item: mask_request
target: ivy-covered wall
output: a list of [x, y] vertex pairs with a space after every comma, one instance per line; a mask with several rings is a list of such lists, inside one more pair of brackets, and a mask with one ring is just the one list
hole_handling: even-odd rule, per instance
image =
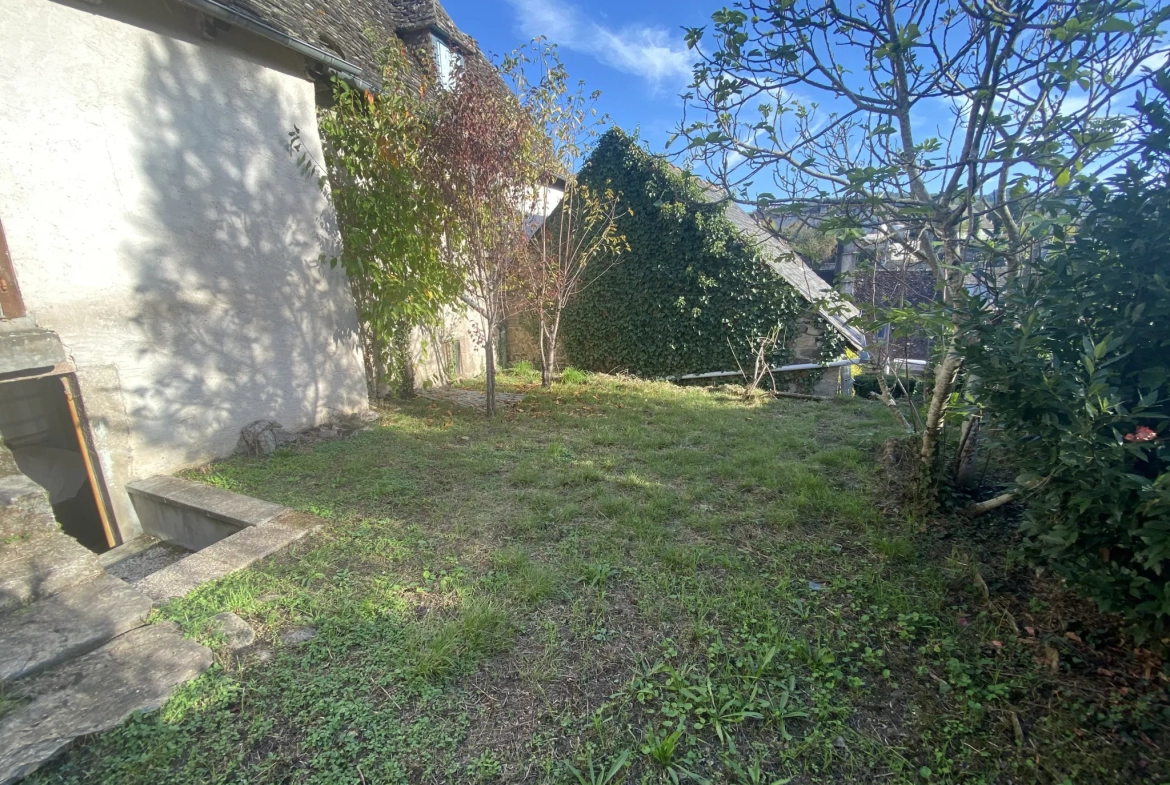
[[790, 344], [798, 337], [797, 319], [809, 311], [809, 303], [767, 266], [758, 251], [746, 242], [724, 214], [724, 207], [704, 200], [699, 183], [639, 146], [634, 138], [616, 128], [603, 135], [579, 176], [591, 188], [619, 191], [632, 214], [623, 211], [618, 222], [631, 248], [618, 263], [586, 287], [565, 310], [563, 329], [565, 349], [577, 367], [598, 371], [625, 370], [648, 378], [738, 368], [730, 346], [745, 366], [751, 365], [757, 338], [781, 323], [787, 343], [772, 356], [773, 363], [784, 363], [791, 354]]

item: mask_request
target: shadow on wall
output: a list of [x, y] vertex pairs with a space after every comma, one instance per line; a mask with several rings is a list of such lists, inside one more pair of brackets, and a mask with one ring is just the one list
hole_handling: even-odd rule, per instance
[[332, 411], [354, 411], [367, 403], [353, 306], [347, 280], [320, 257], [335, 237], [327, 204], [315, 184], [302, 176], [284, 146], [294, 123], [314, 123], [313, 85], [278, 72], [264, 72], [256, 63], [217, 43], [196, 46], [162, 38], [145, 57], [144, 78], [129, 97], [140, 122], [134, 159], [142, 166], [141, 212], [131, 218], [133, 239], [125, 249], [136, 275], [134, 324], [139, 332], [138, 367], [126, 384], [138, 451], [165, 450], [169, 462], [188, 465], [232, 452], [241, 426], [258, 419], [275, 419], [291, 430], [329, 419]]

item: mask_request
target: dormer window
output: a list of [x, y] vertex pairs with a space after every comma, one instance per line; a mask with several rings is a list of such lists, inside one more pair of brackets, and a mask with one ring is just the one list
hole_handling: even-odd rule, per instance
[[448, 38], [436, 31], [431, 31], [431, 38], [438, 82], [439, 86], [448, 90], [453, 89], [458, 71], [463, 67], [464, 61], [463, 56], [451, 47]]

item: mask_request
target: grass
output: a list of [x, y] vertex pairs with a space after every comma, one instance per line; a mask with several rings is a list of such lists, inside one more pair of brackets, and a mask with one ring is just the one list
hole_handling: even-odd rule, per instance
[[[1011, 582], [1021, 569], [976, 537], [902, 515], [876, 466], [879, 447], [896, 432], [881, 406], [865, 402], [742, 401], [735, 394], [589, 375], [541, 392], [529, 373], [502, 380], [530, 395], [520, 407], [495, 419], [421, 400], [387, 409], [373, 431], [264, 459], [233, 459], [192, 474], [200, 480], [321, 515], [330, 525], [281, 556], [202, 588], [158, 613], [213, 646], [209, 618], [222, 610], [240, 613], [258, 632], [257, 648], [236, 658], [218, 649], [218, 664], [156, 712], [89, 740], [28, 780], [33, 783], [465, 783], [1166, 782], [1166, 678], [1137, 653], [1115, 653], [1103, 678], [1100, 653], [1061, 620], [1057, 595], [1019, 597]], [[307, 624], [318, 634], [300, 647], [280, 644], [281, 631]]]

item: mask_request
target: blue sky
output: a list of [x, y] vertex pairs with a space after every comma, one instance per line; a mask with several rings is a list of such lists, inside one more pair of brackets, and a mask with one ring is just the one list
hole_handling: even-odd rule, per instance
[[585, 80], [588, 90], [601, 89], [598, 111], [608, 113], [616, 124], [629, 131], [640, 126], [641, 135], [654, 151], [662, 151], [670, 134], [683, 115], [679, 95], [690, 81], [691, 53], [686, 50], [682, 27], [708, 24], [711, 12], [723, 6], [723, 0], [590, 0], [443, 0], [443, 5], [461, 31], [475, 38], [483, 51], [500, 56], [542, 34], [557, 45], [571, 78]]

